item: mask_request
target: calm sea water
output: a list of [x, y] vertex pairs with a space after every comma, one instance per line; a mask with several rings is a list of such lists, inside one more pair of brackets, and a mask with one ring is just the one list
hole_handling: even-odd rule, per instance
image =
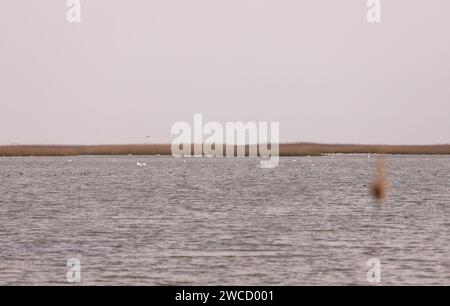
[[372, 199], [368, 187], [372, 181], [376, 159], [367, 155], [281, 158], [279, 168], [260, 170], [258, 158], [223, 159], [154, 157], [128, 157], [0, 158], [0, 285], [23, 285], [66, 284], [67, 260], [72, 257], [81, 259], [81, 285], [241, 285], [367, 284], [368, 259], [375, 258], [381, 261], [381, 284], [450, 284], [450, 156], [391, 156], [387, 158], [390, 186], [389, 198], [382, 204]]

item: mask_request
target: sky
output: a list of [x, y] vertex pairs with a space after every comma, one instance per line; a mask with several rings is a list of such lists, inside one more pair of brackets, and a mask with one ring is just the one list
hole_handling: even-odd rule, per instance
[[377, 144], [427, 144], [450, 143], [450, 0], [382, 0], [381, 23], [369, 23], [366, 18], [368, 8], [364, 0], [81, 0], [81, 23], [68, 23], [66, 0], [2, 0], [0, 15], [0, 144], [95, 144], [118, 143], [169, 143], [176, 137], [169, 132], [176, 121], [193, 122], [194, 113], [201, 113], [205, 121], [234, 122], [239, 121], [280, 122], [280, 142], [372, 143]]

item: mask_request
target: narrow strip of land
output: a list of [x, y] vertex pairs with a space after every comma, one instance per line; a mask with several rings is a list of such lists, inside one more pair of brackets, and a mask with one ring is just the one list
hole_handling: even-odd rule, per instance
[[[171, 144], [131, 144], [129, 145], [0, 145], [0, 156], [6, 157], [23, 156], [66, 156], [89, 155], [171, 155]], [[280, 144], [279, 156], [318, 156], [328, 154], [400, 154], [423, 155], [450, 155], [450, 144], [440, 145], [361, 145], [339, 144], [299, 143], [287, 143], [285, 144]], [[247, 145], [246, 152], [250, 151]]]

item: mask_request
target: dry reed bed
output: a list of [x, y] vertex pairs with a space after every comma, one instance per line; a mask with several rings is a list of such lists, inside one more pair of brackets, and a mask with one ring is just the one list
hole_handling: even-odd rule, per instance
[[[10, 157], [13, 156], [65, 156], [88, 155], [171, 155], [171, 146], [168, 144], [135, 144], [131, 145], [94, 145], [90, 146], [70, 145], [6, 145], [0, 146], [0, 156]], [[327, 144], [303, 143], [290, 143], [288, 144], [280, 144], [280, 156], [317, 156], [327, 154], [391, 154], [444, 155], [450, 154], [450, 145], [410, 145], [406, 146], [400, 145], [349, 145]], [[247, 145], [246, 150], [247, 154], [249, 149]]]

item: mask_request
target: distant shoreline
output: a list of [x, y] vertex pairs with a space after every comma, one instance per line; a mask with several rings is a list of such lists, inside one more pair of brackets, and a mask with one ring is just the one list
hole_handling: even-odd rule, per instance
[[[128, 145], [0, 145], [0, 157], [41, 156], [68, 156], [91, 155], [171, 155], [171, 144], [130, 144]], [[450, 155], [450, 144], [440, 145], [374, 145], [330, 144], [308, 143], [286, 143], [280, 145], [280, 156], [319, 156], [329, 154], [391, 154], [414, 155]], [[248, 152], [248, 145], [246, 149]]]

